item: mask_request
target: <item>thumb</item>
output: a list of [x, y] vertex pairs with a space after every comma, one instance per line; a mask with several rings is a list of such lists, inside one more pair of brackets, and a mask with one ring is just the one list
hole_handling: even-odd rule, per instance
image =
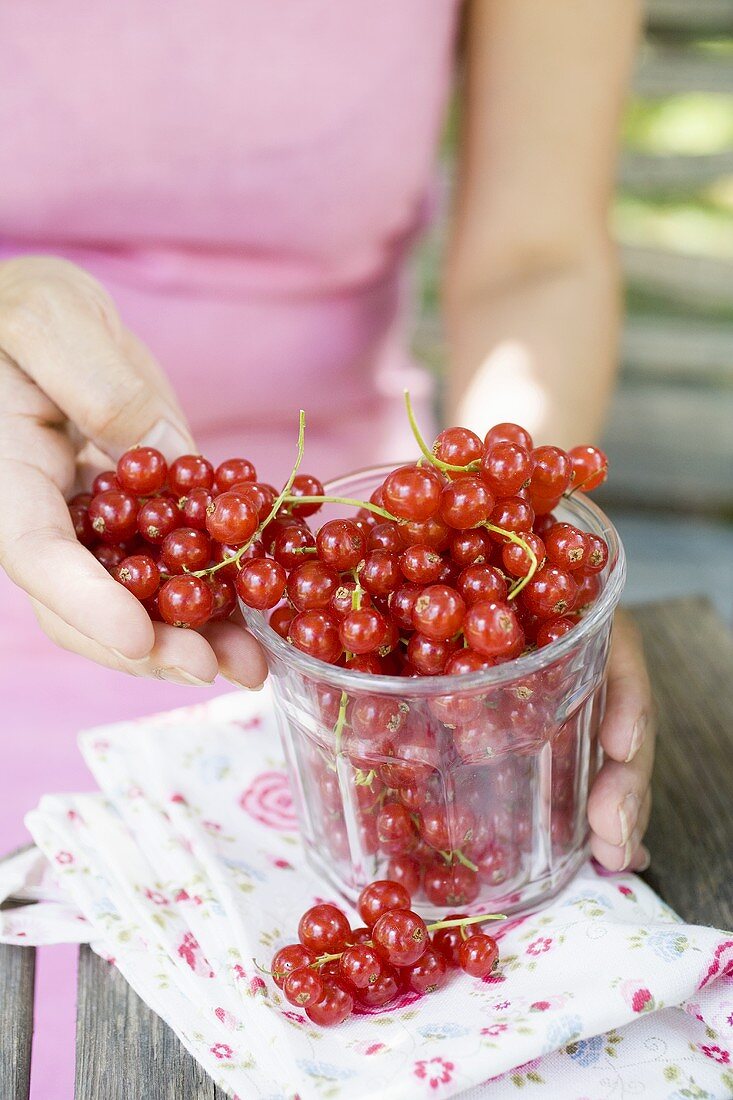
[[20, 262], [9, 287], [5, 271], [0, 282], [0, 317], [0, 345], [90, 441], [115, 460], [130, 445], [142, 443], [159, 448], [169, 459], [191, 450], [194, 446], [187, 423], [151, 354], [126, 336], [114, 305], [104, 289], [83, 271], [63, 261], [34, 258]]

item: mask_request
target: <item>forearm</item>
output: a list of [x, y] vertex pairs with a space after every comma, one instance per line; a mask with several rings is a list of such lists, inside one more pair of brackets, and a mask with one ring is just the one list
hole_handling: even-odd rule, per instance
[[616, 367], [620, 310], [616, 259], [613, 248], [604, 241], [580, 257], [516, 268], [482, 282], [480, 287], [462, 285], [459, 276], [446, 279], [444, 306], [448, 343], [448, 370], [445, 411], [448, 422], [463, 424], [483, 433], [491, 424], [509, 419], [529, 427], [536, 440], [568, 447], [581, 442], [597, 442], [603, 425]]

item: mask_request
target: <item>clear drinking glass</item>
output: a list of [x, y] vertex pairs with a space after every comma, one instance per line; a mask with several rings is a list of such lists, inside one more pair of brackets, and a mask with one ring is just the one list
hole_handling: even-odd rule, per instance
[[[572, 876], [587, 855], [587, 795], [601, 759], [598, 731], [604, 707], [606, 666], [613, 614], [625, 580], [625, 555], [616, 531], [604, 514], [584, 496], [575, 494], [554, 511], [557, 518], [602, 536], [610, 547], [608, 565], [600, 576], [602, 591], [580, 623], [559, 641], [518, 659], [470, 675], [409, 678], [374, 676], [324, 664], [295, 649], [273, 632], [262, 614], [242, 606], [248, 625], [266, 651], [282, 739], [306, 856], [313, 867], [352, 903], [365, 883], [402, 872], [417, 910], [430, 917], [461, 909], [517, 913], [550, 899]], [[327, 494], [367, 500], [392, 467], [361, 471], [328, 484]], [[345, 510], [324, 508], [320, 521]]]

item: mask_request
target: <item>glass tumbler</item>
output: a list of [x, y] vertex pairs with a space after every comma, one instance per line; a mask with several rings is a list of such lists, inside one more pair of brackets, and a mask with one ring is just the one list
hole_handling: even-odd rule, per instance
[[[433, 918], [458, 909], [518, 913], [550, 899], [572, 876], [587, 855], [587, 795], [602, 758], [597, 735], [604, 708], [606, 667], [613, 615], [625, 580], [625, 553], [613, 525], [589, 499], [576, 493], [554, 511], [557, 518], [604, 537], [610, 552], [598, 597], [576, 627], [558, 641], [518, 659], [472, 674], [413, 678], [368, 675], [321, 663], [288, 644], [269, 627], [265, 615], [242, 606], [249, 628], [264, 647], [306, 857], [314, 869], [352, 904], [365, 884], [378, 878], [399, 878], [411, 891], [416, 911]], [[367, 500], [392, 467], [361, 471], [328, 484], [327, 494]], [[345, 512], [328, 505], [317, 520]]]

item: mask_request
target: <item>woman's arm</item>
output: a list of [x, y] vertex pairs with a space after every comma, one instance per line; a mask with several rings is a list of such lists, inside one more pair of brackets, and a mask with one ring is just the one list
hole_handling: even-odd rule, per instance
[[638, 0], [475, 0], [469, 5], [467, 51], [457, 200], [444, 280], [444, 300], [451, 366], [448, 386], [449, 420], [482, 429], [499, 420], [516, 420], [529, 427], [539, 441], [568, 446], [597, 439], [615, 369], [619, 307], [615, 253], [606, 225], [613, 184], [619, 118], [635, 47], [639, 17]]
[[[469, 8], [466, 84], [457, 203], [444, 284], [450, 355], [449, 421], [483, 429], [500, 420], [518, 421], [529, 428], [537, 440], [567, 446], [597, 439], [614, 373], [619, 312], [615, 256], [606, 225], [613, 183], [618, 121], [635, 45], [639, 16], [637, 0], [475, 0]], [[607, 759], [593, 785], [589, 803], [592, 854], [610, 870], [645, 867], [649, 857], [641, 841], [649, 819], [654, 733], [650, 693], [640, 646], [631, 623], [620, 616], [615, 626], [606, 711], [599, 736]]]

